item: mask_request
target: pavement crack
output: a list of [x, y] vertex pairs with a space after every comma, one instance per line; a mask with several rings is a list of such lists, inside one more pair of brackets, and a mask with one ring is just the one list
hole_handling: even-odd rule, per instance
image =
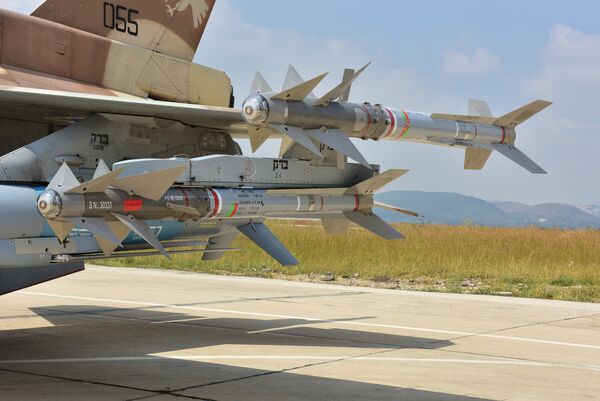
[[143, 392], [153, 393], [140, 399], [163, 395], [169, 395], [177, 397], [205, 401], [218, 401], [216, 400], [174, 393], [178, 390], [155, 390], [132, 386], [123, 385], [114, 383], [110, 383], [93, 380], [80, 379], [69, 377], [31, 372], [23, 370], [10, 369], [6, 368], [0, 368], [0, 372], [47, 378], [56, 380], [60, 380], [69, 382], [86, 384], [131, 390]]

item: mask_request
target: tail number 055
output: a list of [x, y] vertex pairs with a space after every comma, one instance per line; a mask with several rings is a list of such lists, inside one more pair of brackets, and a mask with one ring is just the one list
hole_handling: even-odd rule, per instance
[[104, 26], [106, 28], [116, 30], [123, 33], [127, 33], [132, 36], [138, 36], [139, 30], [139, 25], [135, 20], [135, 16], [139, 15], [139, 11], [134, 9], [125, 7], [120, 5], [116, 5], [108, 2], [104, 2], [103, 16]]

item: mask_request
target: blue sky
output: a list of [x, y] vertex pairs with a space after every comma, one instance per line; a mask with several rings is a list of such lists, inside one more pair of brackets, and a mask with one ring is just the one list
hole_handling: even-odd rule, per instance
[[[579, 204], [600, 204], [600, 83], [600, 3], [589, 1], [550, 2], [544, 1], [413, 1], [383, 0], [376, 2], [349, 0], [307, 0], [297, 1], [265, 0], [217, 0], [217, 5], [196, 58], [197, 62], [226, 71], [233, 80], [239, 102], [245, 97], [256, 69], [260, 69], [275, 88], [282, 84], [288, 64], [293, 63], [306, 78], [330, 70], [330, 75], [318, 90], [322, 93], [337, 83], [345, 67], [359, 67], [372, 60], [373, 65], [355, 85], [350, 100], [380, 102], [392, 107], [431, 112], [465, 113], [468, 97], [487, 100], [494, 113], [500, 115], [538, 98], [554, 101], [552, 107], [518, 129], [517, 145], [550, 173], [546, 176], [531, 175], [500, 155], [493, 155], [483, 172], [462, 171], [463, 153], [458, 150], [410, 143], [358, 143], [369, 161], [381, 164], [383, 168], [407, 168], [412, 171], [389, 188], [394, 189], [459, 192], [492, 200], [511, 200], [529, 203], [560, 202]], [[4, 7], [30, 12], [41, 0], [7, 1]], [[269, 156], [276, 154], [278, 144], [272, 141], [259, 154]]]

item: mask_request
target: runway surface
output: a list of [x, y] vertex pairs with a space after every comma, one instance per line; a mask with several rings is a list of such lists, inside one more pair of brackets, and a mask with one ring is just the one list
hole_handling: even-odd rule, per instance
[[87, 271], [0, 298], [0, 400], [165, 400], [186, 399], [213, 400], [428, 400], [600, 400], [600, 305], [493, 297], [419, 293], [146, 270], [91, 267]]

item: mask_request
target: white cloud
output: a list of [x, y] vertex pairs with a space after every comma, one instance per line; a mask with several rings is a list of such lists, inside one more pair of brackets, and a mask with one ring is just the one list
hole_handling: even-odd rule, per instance
[[468, 54], [456, 51], [446, 51], [443, 55], [443, 73], [450, 75], [482, 76], [499, 69], [501, 65], [500, 61], [497, 56], [488, 50], [484, 49], [476, 49], [472, 54]]
[[585, 33], [564, 25], [557, 25], [551, 29], [548, 41], [541, 53], [541, 66], [539, 72], [525, 80], [524, 88], [529, 97], [546, 99], [555, 103], [544, 113], [542, 118], [533, 120], [525, 128], [530, 129], [537, 126], [539, 132], [543, 132], [543, 146], [555, 180], [555, 185], [562, 190], [565, 196], [599, 202], [600, 192], [593, 183], [597, 181], [597, 173], [600, 169], [600, 115], [597, 111], [600, 100], [600, 35], [595, 33]]
[[527, 91], [541, 97], [546, 97], [556, 102], [555, 108], [560, 111], [560, 115], [556, 119], [557, 127], [571, 129], [575, 128], [588, 129], [593, 126], [597, 127], [595, 134], [599, 134], [600, 126], [600, 120], [597, 116], [597, 108], [600, 103], [600, 34], [587, 34], [563, 25], [557, 25], [550, 31], [550, 39], [542, 53], [542, 69], [536, 76], [532, 77], [524, 83]]
[[351, 99], [358, 102], [367, 101], [386, 104], [396, 107], [443, 109], [452, 103], [431, 84], [420, 74], [415, 66], [408, 64], [404, 58], [392, 60], [389, 55], [394, 53], [389, 49], [373, 47], [373, 41], [358, 42], [339, 36], [324, 37], [285, 28], [268, 28], [248, 23], [237, 7], [227, 0], [218, 0], [195, 61], [227, 72], [234, 84], [238, 104], [247, 94], [256, 71], [260, 70], [274, 90], [281, 88], [288, 65], [292, 63], [306, 80], [328, 71], [329, 75], [316, 90], [317, 95], [325, 93], [339, 83], [345, 68], [359, 68], [370, 61], [374, 62], [353, 85]]

